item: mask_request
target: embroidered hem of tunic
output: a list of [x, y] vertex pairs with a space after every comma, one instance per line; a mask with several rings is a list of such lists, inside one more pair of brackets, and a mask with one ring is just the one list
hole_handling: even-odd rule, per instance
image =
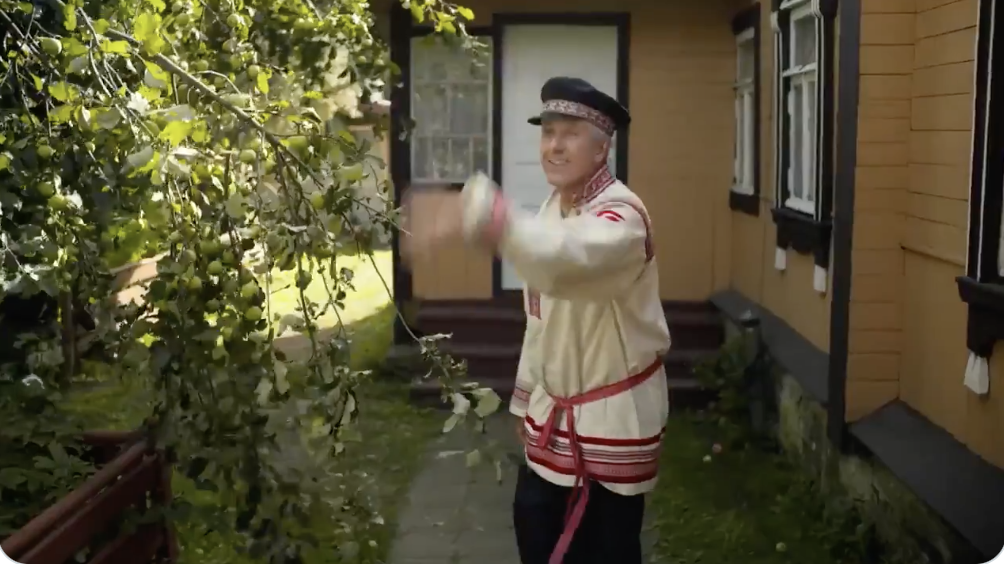
[[[653, 479], [657, 476], [662, 437], [665, 431], [664, 427], [656, 435], [639, 439], [613, 439], [578, 435], [577, 440], [582, 457], [582, 461], [589, 478], [603, 483], [618, 484], [640, 484]], [[568, 478], [570, 483], [575, 481], [576, 470], [572, 447], [567, 432], [563, 430], [553, 430], [550, 444], [547, 448], [540, 444], [543, 426], [528, 415], [525, 419], [527, 445], [526, 452], [528, 461]]]

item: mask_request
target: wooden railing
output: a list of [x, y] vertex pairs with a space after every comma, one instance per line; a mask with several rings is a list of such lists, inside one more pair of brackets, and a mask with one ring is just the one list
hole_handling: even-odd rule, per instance
[[85, 434], [84, 442], [90, 446], [97, 462], [104, 463], [99, 470], [81, 485], [0, 543], [0, 547], [8, 557], [23, 564], [61, 564], [78, 561], [74, 558], [83, 550], [89, 550], [85, 563], [92, 564], [143, 564], [157, 562], [174, 562], [177, 557], [177, 544], [168, 522], [161, 517], [153, 522], [136, 525], [123, 522], [171, 499], [170, 468], [161, 452], [152, 449], [138, 432], [98, 432]]

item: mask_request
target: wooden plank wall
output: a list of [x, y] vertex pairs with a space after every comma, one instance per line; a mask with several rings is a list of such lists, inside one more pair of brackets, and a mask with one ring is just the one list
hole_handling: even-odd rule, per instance
[[[861, 80], [850, 339], [847, 391], [847, 417], [854, 421], [896, 398], [901, 399], [992, 463], [1004, 467], [1004, 441], [999, 440], [1004, 424], [1004, 393], [980, 398], [962, 385], [966, 361], [966, 309], [959, 297], [954, 277], [964, 274], [967, 234], [978, 0], [862, 0]], [[992, 367], [992, 389], [1004, 390], [1004, 352], [996, 353]]]
[[897, 397], [902, 316], [899, 290], [903, 280], [903, 252], [900, 247], [903, 219], [902, 214], [908, 181], [908, 164], [915, 19], [914, 0], [862, 0], [860, 52], [860, 87], [853, 251], [853, 268], [850, 311], [846, 412], [850, 420], [856, 419]]

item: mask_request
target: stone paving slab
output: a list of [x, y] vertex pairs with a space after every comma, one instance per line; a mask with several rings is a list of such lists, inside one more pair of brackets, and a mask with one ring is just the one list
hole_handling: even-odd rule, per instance
[[[520, 564], [511, 521], [511, 507], [515, 481], [515, 469], [508, 461], [503, 466], [503, 480], [501, 484], [496, 481], [494, 468], [486, 464], [467, 469], [464, 454], [484, 442], [482, 437], [476, 438], [463, 430], [455, 430], [435, 441], [430, 450], [425, 467], [412, 485], [407, 505], [402, 511], [398, 523], [398, 530], [389, 560], [389, 564]], [[491, 421], [488, 438], [496, 440], [503, 452], [515, 454], [519, 451], [514, 437], [506, 436], [509, 429], [500, 421]]]
[[[396, 536], [388, 564], [520, 564], [511, 518], [511, 512], [515, 481], [515, 467], [510, 460], [522, 460], [522, 454], [511, 428], [501, 419], [489, 427], [489, 438], [497, 440], [507, 460], [503, 465], [503, 480], [500, 485], [496, 480], [494, 469], [485, 463], [472, 469], [466, 467], [464, 453], [483, 442], [460, 430], [456, 430], [440, 438], [431, 446], [425, 467], [412, 485], [406, 507], [402, 508]], [[648, 526], [642, 536], [643, 546], [647, 554], [656, 541]], [[455, 453], [447, 456], [440, 453]]]

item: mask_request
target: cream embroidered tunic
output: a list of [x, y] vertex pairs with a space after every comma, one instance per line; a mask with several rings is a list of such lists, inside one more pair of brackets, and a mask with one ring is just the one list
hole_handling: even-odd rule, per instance
[[[542, 426], [554, 406], [552, 396], [569, 397], [626, 379], [645, 370], [670, 349], [670, 337], [660, 299], [657, 266], [653, 255], [651, 225], [641, 200], [604, 168], [590, 181], [569, 217], [562, 217], [559, 197], [553, 193], [535, 217], [511, 208], [484, 175], [472, 178], [463, 189], [465, 234], [471, 239], [489, 239], [502, 259], [509, 262], [526, 284], [524, 301], [527, 323], [510, 412], [525, 419], [528, 464], [543, 478], [560, 486], [574, 486], [575, 472], [565, 420], [561, 418], [550, 445], [539, 445]], [[661, 440], [668, 414], [668, 392], [664, 368], [660, 365], [656, 374], [625, 393], [574, 408], [579, 443], [588, 475], [614, 492], [625, 495], [645, 493], [655, 486]]]

